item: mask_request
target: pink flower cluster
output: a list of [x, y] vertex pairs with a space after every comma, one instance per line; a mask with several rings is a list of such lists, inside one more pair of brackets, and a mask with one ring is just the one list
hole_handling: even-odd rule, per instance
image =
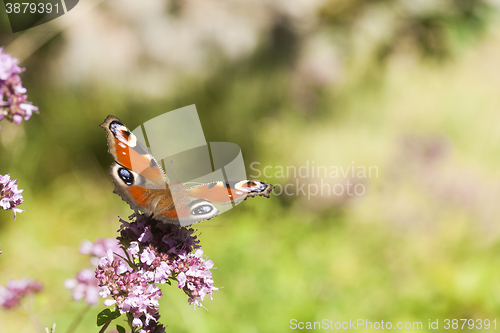
[[[159, 300], [162, 295], [161, 290], [155, 285], [150, 283], [150, 277], [147, 271], [141, 269], [137, 270], [132, 269], [126, 262], [109, 251], [108, 256], [101, 258], [98, 270], [95, 273], [101, 287], [100, 295], [104, 298], [112, 295], [112, 299], [105, 300], [104, 305], [107, 306], [116, 305], [122, 314], [126, 313], [132, 317], [132, 326], [136, 328], [141, 327], [146, 331], [149, 326], [151, 321], [156, 322], [158, 317], [159, 307]], [[158, 332], [163, 332], [163, 329]]]
[[38, 281], [27, 278], [24, 278], [20, 280], [12, 280], [7, 283], [6, 287], [0, 286], [0, 306], [5, 309], [11, 309], [17, 307], [21, 302], [23, 298], [30, 294], [39, 292], [43, 289], [43, 285]]
[[108, 251], [111, 250], [116, 253], [122, 252], [117, 240], [114, 238], [98, 238], [93, 243], [87, 240], [82, 241], [79, 251], [82, 254], [91, 256], [90, 262], [93, 267], [97, 267], [99, 263], [100, 258], [107, 255]]
[[26, 88], [23, 87], [19, 74], [23, 72], [25, 69], [18, 66], [18, 61], [19, 60], [4, 52], [3, 48], [0, 48], [0, 120], [6, 119], [19, 125], [23, 119], [28, 120], [34, 112], [38, 112], [38, 108], [27, 101]]
[[5, 210], [12, 210], [14, 213], [14, 219], [16, 219], [16, 214], [24, 211], [15, 207], [23, 202], [23, 197], [20, 193], [24, 190], [19, 190], [17, 184], [17, 180], [11, 180], [9, 174], [4, 176], [0, 174], [0, 207]]
[[95, 269], [99, 263], [99, 259], [107, 254], [108, 250], [116, 253], [121, 252], [116, 239], [108, 238], [106, 239], [98, 239], [93, 243], [87, 240], [84, 240], [81, 245], [79, 251], [82, 254], [91, 256], [90, 261], [92, 269], [83, 269], [77, 273], [74, 279], [69, 279], [65, 281], [65, 287], [72, 291], [72, 296], [75, 301], [78, 301], [84, 299], [90, 305], [95, 305], [98, 303], [99, 295], [99, 290], [98, 281], [95, 276]]
[[212, 290], [219, 290], [213, 286], [212, 274], [210, 270], [213, 266], [213, 262], [210, 260], [206, 261], [202, 258], [203, 252], [200, 248], [193, 253], [190, 253], [186, 255], [180, 256], [175, 264], [174, 272], [177, 273], [178, 287], [183, 289], [184, 291], [189, 297], [188, 304], [195, 304], [202, 307], [201, 301], [203, 301], [205, 296], [208, 295], [212, 298]]
[[116, 305], [121, 313], [126, 313], [132, 317], [132, 325], [136, 328], [141, 328], [140, 333], [164, 332], [163, 326], [158, 323], [159, 313], [159, 300], [163, 294], [156, 284], [171, 284], [171, 280], [176, 280], [178, 287], [188, 295], [188, 303], [202, 306], [201, 302], [207, 294], [212, 298], [212, 292], [219, 289], [213, 286], [212, 274], [210, 270], [214, 266], [212, 261], [203, 259], [203, 252], [198, 244], [199, 242], [193, 234], [194, 230], [160, 222], [135, 212], [130, 218], [136, 219], [130, 223], [122, 220], [120, 243], [127, 250], [124, 256], [119, 256], [111, 251], [105, 257], [101, 258], [96, 274], [101, 289], [100, 296], [105, 297], [112, 296], [103, 303], [107, 306]]

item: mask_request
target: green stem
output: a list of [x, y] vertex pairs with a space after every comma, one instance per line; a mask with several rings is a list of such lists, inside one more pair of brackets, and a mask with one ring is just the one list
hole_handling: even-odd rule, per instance
[[77, 315], [73, 320], [66, 332], [69, 333], [71, 333], [75, 331], [78, 326], [81, 322], [85, 315], [91, 307], [91, 306], [87, 304]]
[[34, 300], [33, 295], [29, 295], [28, 298], [27, 302], [26, 302], [24, 311], [32, 323], [35, 328], [35, 330], [41, 333], [44, 333], [44, 329], [40, 323], [33, 310], [33, 304]]
[[[126, 259], [122, 256], [114, 252], [113, 253], [113, 254], [119, 257], [129, 264], [129, 266], [133, 269], [137, 270], [137, 265], [134, 264], [130, 259], [128, 260]], [[127, 258], [129, 258], [128, 255], [127, 253]]]
[[38, 332], [43, 333], [44, 333], [44, 329], [38, 320], [36, 316], [36, 315], [33, 314], [28, 312], [28, 316], [30, 319], [33, 325]]
[[104, 325], [99, 332], [99, 333], [103, 333], [105, 332], [107, 328], [110, 324], [112, 320], [109, 321], [105, 324]]

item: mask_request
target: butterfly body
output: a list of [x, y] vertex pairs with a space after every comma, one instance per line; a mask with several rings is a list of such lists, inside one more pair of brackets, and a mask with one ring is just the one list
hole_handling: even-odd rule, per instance
[[108, 116], [100, 126], [104, 128], [107, 134], [109, 152], [113, 157], [115, 161], [110, 168], [110, 174], [115, 186], [114, 192], [121, 196], [131, 207], [165, 223], [173, 223], [185, 226], [215, 217], [220, 211], [213, 204], [234, 204], [253, 196], [264, 196], [268, 198], [273, 186], [269, 184], [256, 181], [221, 181], [198, 185], [187, 189], [182, 182], [171, 182], [157, 161], [148, 150], [136, 137], [119, 119], [113, 116]]

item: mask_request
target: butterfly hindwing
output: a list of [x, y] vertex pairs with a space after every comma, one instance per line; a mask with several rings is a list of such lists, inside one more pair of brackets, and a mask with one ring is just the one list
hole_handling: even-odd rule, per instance
[[139, 210], [149, 215], [153, 215], [160, 204], [163, 207], [173, 207], [174, 203], [166, 184], [156, 183], [145, 177], [115, 162], [110, 166], [110, 174], [115, 185], [115, 189], [114, 192], [118, 194], [135, 210]]
[[190, 194], [198, 198], [204, 198], [214, 203], [225, 204], [233, 203], [236, 204], [244, 200], [249, 197], [258, 196], [263, 196], [269, 198], [270, 193], [275, 186], [258, 181], [243, 180], [243, 181], [214, 182], [190, 188], [187, 190]]

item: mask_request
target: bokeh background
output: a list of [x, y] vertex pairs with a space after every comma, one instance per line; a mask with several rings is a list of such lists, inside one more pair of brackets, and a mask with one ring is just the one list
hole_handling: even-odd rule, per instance
[[[499, 0], [250, 0], [244, 1], [198, 0], [139, 1], [125, 0], [81, 0], [77, 7], [59, 19], [28, 31], [12, 34], [4, 11], [0, 15], [0, 41], [27, 69], [22, 78], [30, 99], [41, 111], [19, 126], [2, 121], [0, 133], [0, 174], [10, 173], [24, 191], [23, 213], [14, 221], [10, 211], [0, 211], [0, 283], [27, 276], [43, 281], [46, 290], [32, 304], [43, 326], [57, 325], [57, 332], [64, 332], [84, 304], [73, 301], [63, 282], [88, 265], [88, 259], [77, 252], [82, 240], [116, 236], [118, 216], [127, 217], [131, 209], [115, 194], [107, 170], [113, 159], [108, 153], [104, 131], [98, 126], [109, 113], [118, 117], [130, 128], [170, 110], [196, 103], [207, 141], [231, 141], [241, 146], [250, 178], [258, 175], [249, 167], [270, 169], [258, 179], [280, 185], [293, 184], [362, 184], [366, 190], [363, 195], [276, 195], [267, 200], [254, 198], [212, 220], [197, 224], [203, 249], [215, 263], [214, 285], [224, 287], [203, 303], [209, 311], [188, 306], [185, 294], [175, 287], [162, 287], [161, 315], [168, 332], [289, 332], [291, 321], [351, 320], [422, 322], [426, 331], [428, 320], [462, 319], [500, 319], [500, 39]], [[377, 168], [371, 177], [276, 175], [277, 167], [312, 166]], [[0, 332], [35, 332], [24, 311], [0, 311]], [[98, 332], [94, 320], [102, 305], [91, 309], [76, 332]]]

